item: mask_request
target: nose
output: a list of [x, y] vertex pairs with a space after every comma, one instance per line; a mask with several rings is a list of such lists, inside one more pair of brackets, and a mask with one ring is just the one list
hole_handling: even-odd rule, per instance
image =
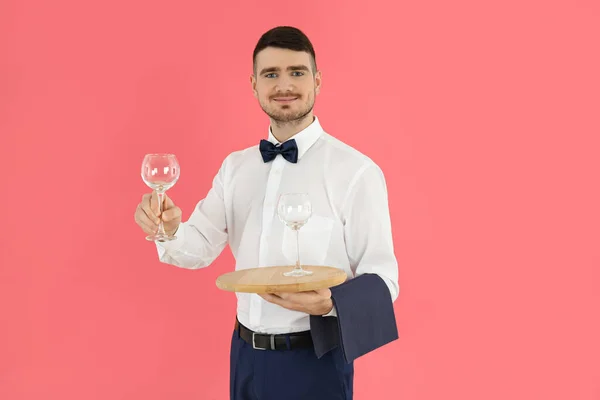
[[294, 87], [292, 79], [288, 76], [284, 74], [277, 79], [276, 87], [275, 88], [277, 92], [292, 92], [294, 89]]

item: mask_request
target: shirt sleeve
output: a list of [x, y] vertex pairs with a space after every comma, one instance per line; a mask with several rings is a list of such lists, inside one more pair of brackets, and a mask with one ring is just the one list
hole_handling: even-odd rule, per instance
[[359, 276], [366, 273], [371, 273], [379, 275], [388, 287], [392, 302], [396, 300], [399, 294], [398, 273], [398, 264], [395, 256], [388, 199], [387, 187], [383, 173], [377, 165], [371, 164], [364, 168], [363, 172], [356, 178], [356, 182], [351, 188], [343, 208], [346, 244], [348, 257], [355, 276]]
[[347, 363], [398, 338], [393, 303], [399, 295], [398, 266], [394, 251], [386, 183], [381, 169], [375, 164], [366, 165], [357, 175], [348, 192], [342, 211], [348, 257], [355, 277], [338, 286], [331, 288], [336, 318], [319, 318], [311, 317], [311, 329], [318, 358], [336, 346], [341, 344]]
[[182, 222], [175, 233], [177, 239], [165, 242], [156, 242], [159, 260], [165, 263], [188, 269], [196, 269], [208, 266], [219, 256], [227, 244], [228, 240], [226, 212], [224, 197], [224, 185], [227, 159], [225, 160], [212, 182], [212, 186], [204, 199], [199, 201], [187, 221]]

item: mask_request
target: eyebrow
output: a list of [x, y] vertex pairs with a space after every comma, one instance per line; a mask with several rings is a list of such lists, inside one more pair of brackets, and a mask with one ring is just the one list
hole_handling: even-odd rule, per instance
[[[309, 71], [308, 67], [304, 65], [294, 65], [292, 66], [287, 67], [288, 72], [289, 71]], [[275, 67], [266, 67], [268, 68], [264, 68], [260, 71], [260, 75], [273, 72], [279, 72], [281, 68]]]

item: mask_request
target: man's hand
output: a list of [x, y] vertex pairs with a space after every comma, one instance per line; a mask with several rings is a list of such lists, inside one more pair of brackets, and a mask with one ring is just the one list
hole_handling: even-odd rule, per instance
[[165, 193], [162, 210], [163, 208], [162, 216], [159, 212], [158, 196], [156, 191], [142, 195], [142, 200], [137, 207], [134, 216], [136, 222], [146, 234], [156, 234], [160, 220], [162, 219], [165, 232], [172, 235], [178, 228], [181, 221], [182, 212], [180, 208], [176, 206], [170, 198]]
[[331, 298], [331, 293], [330, 289], [318, 289], [320, 290], [294, 293], [284, 293], [258, 294], [265, 300], [272, 303], [291, 310], [303, 312], [312, 315], [324, 315], [330, 312], [333, 307], [333, 302]]

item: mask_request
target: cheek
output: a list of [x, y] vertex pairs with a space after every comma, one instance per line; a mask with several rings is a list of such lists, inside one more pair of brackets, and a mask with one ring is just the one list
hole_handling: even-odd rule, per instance
[[256, 95], [257, 97], [260, 101], [264, 101], [268, 99], [268, 94], [263, 91], [264, 90], [258, 89], [256, 91]]
[[264, 100], [268, 100], [270, 95], [270, 89], [263, 86], [259, 87], [257, 85], [256, 89], [256, 93], [258, 98]]
[[303, 85], [301, 89], [304, 97], [308, 97], [312, 96], [315, 90], [315, 85], [311, 82], [304, 85]]

